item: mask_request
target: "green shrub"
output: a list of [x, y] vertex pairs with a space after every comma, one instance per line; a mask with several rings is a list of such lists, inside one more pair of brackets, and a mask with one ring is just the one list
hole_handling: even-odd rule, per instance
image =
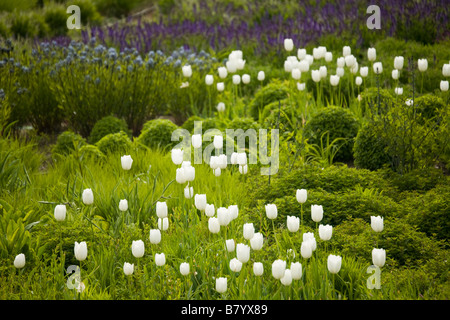
[[194, 116], [190, 116], [181, 126], [181, 128], [188, 130], [191, 133], [193, 133], [194, 129], [194, 122], [197, 121], [203, 121], [204, 119], [199, 116], [193, 115]]
[[415, 106], [417, 107], [416, 111], [420, 114], [422, 118], [427, 119], [431, 119], [439, 115], [439, 110], [446, 108], [445, 102], [439, 97], [433, 94], [429, 93], [430, 94], [425, 94], [416, 98], [414, 102]]
[[30, 16], [22, 13], [14, 13], [11, 19], [11, 24], [10, 28], [12, 35], [16, 38], [31, 38], [37, 35], [37, 30], [35, 25]]
[[64, 35], [66, 34], [68, 29], [66, 24], [68, 16], [66, 12], [66, 7], [62, 6], [52, 5], [54, 6], [46, 6], [44, 13], [44, 19], [50, 30], [50, 34], [53, 36]]
[[126, 133], [129, 133], [128, 127], [126, 121], [118, 118], [114, 116], [107, 116], [97, 121], [92, 130], [88, 139], [91, 144], [95, 144], [97, 142], [102, 138], [108, 134], [115, 133], [122, 131]]
[[85, 145], [79, 149], [79, 153], [81, 158], [84, 159], [90, 159], [94, 160], [98, 162], [105, 159], [105, 154], [100, 151], [100, 150], [97, 146], [88, 144], [89, 145]]
[[376, 170], [382, 168], [386, 165], [390, 164], [390, 158], [385, 150], [387, 146], [380, 133], [382, 127], [380, 121], [372, 121], [363, 126], [359, 131], [356, 137], [355, 142], [353, 147], [354, 163], [356, 167], [372, 170]]
[[389, 108], [394, 102], [395, 98], [392, 92], [388, 90], [381, 87], [379, 91], [380, 99], [380, 106], [378, 107], [378, 87], [371, 87], [366, 89], [360, 94], [361, 98], [360, 105], [362, 115], [373, 115], [379, 112], [383, 112]]
[[346, 139], [336, 144], [340, 146], [340, 148], [336, 154], [335, 160], [340, 161], [348, 161], [352, 159], [352, 152], [354, 141], [359, 129], [359, 122], [348, 109], [333, 106], [329, 106], [317, 112], [305, 125], [303, 133], [309, 144], [314, 144], [319, 145], [322, 134], [328, 131], [330, 143], [339, 138]]
[[237, 129], [241, 129], [245, 131], [249, 129], [254, 129], [255, 131], [259, 129], [259, 125], [258, 124], [253, 118], [245, 117], [243, 118], [236, 118], [231, 121], [227, 124], [227, 129], [232, 129], [236, 130]]
[[144, 123], [143, 129], [140, 135], [137, 139], [137, 142], [151, 148], [171, 149], [178, 141], [171, 141], [172, 134], [174, 130], [178, 129], [178, 126], [171, 121], [167, 119], [154, 119]]
[[[93, 4], [91, 0], [74, 0], [69, 3], [72, 5], [76, 5], [80, 7], [81, 17], [81, 21], [82, 25], [92, 24], [96, 25], [100, 23], [102, 19], [102, 18], [98, 11], [97, 12], [97, 8], [94, 3]], [[67, 13], [66, 16], [68, 17]]]
[[289, 93], [289, 86], [287, 82], [283, 82], [275, 78], [273, 81], [256, 91], [253, 99], [250, 103], [248, 107], [250, 111], [250, 115], [255, 119], [259, 119], [259, 113], [263, 110], [265, 106], [271, 103], [286, 99]]
[[71, 131], [65, 131], [58, 136], [56, 143], [53, 147], [52, 150], [52, 154], [67, 155], [71, 153], [75, 148], [79, 148], [85, 145], [86, 143], [85, 139], [79, 135]]
[[291, 108], [289, 100], [286, 99], [281, 101], [281, 106], [279, 109], [279, 102], [274, 102], [266, 106], [264, 109], [262, 117], [264, 126], [264, 128], [271, 129], [278, 127], [281, 133], [292, 132], [298, 128], [296, 119], [300, 119], [300, 113], [298, 108]]
[[118, 17], [116, 18], [126, 17], [136, 5], [137, 5], [143, 0], [95, 0], [96, 7], [101, 14], [110, 17]]
[[132, 147], [132, 142], [129, 137], [125, 132], [121, 131], [117, 133], [112, 133], [107, 135], [102, 138], [95, 144], [102, 153], [106, 154], [119, 152], [123, 154], [128, 154]]

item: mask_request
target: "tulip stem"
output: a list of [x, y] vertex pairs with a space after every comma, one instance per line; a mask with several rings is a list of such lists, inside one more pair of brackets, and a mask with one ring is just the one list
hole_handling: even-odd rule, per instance
[[279, 243], [277, 238], [276, 233], [274, 222], [274, 219], [270, 220], [272, 221], [273, 235], [276, 242], [277, 247], [278, 251], [278, 255], [280, 259], [281, 257], [281, 255]]

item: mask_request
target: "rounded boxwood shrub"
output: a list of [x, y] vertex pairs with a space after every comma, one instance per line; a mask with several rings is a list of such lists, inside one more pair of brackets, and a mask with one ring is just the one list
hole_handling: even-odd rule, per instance
[[108, 134], [115, 133], [122, 131], [129, 134], [129, 130], [126, 121], [118, 118], [114, 116], [106, 116], [95, 123], [93, 128], [88, 139], [91, 144], [95, 144], [97, 142], [102, 138]]
[[263, 118], [264, 128], [271, 129], [278, 127], [281, 133], [286, 132], [291, 132], [299, 128], [294, 128], [296, 122], [291, 120], [300, 117], [300, 113], [298, 109], [291, 107], [288, 100], [282, 100], [281, 103], [280, 108], [278, 102], [271, 103], [264, 108], [263, 114]]
[[[395, 102], [395, 97], [391, 91], [382, 88], [378, 91], [378, 87], [371, 87], [365, 89], [360, 95], [361, 97], [360, 106], [363, 115], [371, 114], [372, 113], [376, 114], [384, 110], [388, 110]], [[378, 110], [378, 92], [380, 96], [380, 110]]]
[[156, 148], [171, 149], [174, 145], [178, 143], [177, 141], [171, 141], [173, 131], [179, 127], [171, 121], [167, 119], [154, 119], [149, 121], [144, 124], [143, 129], [141, 133], [137, 139], [137, 142], [151, 148]]
[[95, 144], [102, 153], [106, 154], [119, 152], [125, 154], [129, 154], [129, 151], [132, 147], [132, 142], [126, 133], [121, 131], [117, 133], [108, 134], [102, 138]]
[[56, 143], [53, 147], [52, 150], [52, 154], [67, 155], [71, 153], [76, 147], [79, 148], [85, 145], [86, 145], [86, 140], [81, 136], [71, 131], [65, 131], [58, 136]]
[[258, 130], [259, 126], [257, 122], [252, 118], [248, 117], [243, 117], [245, 118], [236, 118], [231, 121], [227, 124], [227, 129], [232, 129], [236, 130], [237, 129], [241, 129], [244, 131], [251, 129]]
[[80, 148], [79, 151], [80, 154], [83, 159], [91, 159], [97, 161], [97, 162], [105, 159], [105, 155], [101, 152], [97, 146], [88, 144]]
[[250, 111], [250, 115], [255, 119], [259, 119], [259, 113], [263, 110], [265, 106], [271, 103], [286, 99], [289, 93], [289, 86], [287, 82], [283, 82], [277, 79], [275, 79], [268, 84], [257, 91], [253, 99], [248, 106]]
[[421, 118], [424, 120], [434, 118], [432, 117], [438, 116], [439, 110], [445, 109], [445, 102], [439, 97], [433, 94], [425, 94], [415, 99], [414, 104], [417, 107], [416, 112], [421, 114]]
[[354, 139], [357, 135], [360, 126], [358, 121], [348, 109], [334, 106], [329, 106], [319, 110], [306, 124], [303, 133], [309, 144], [315, 144], [320, 145], [323, 138], [323, 143], [326, 143], [326, 135], [322, 138], [322, 135], [327, 131], [329, 135], [329, 142], [331, 143], [338, 138], [344, 138], [346, 141], [340, 141], [336, 145], [340, 147], [335, 156], [335, 161], [348, 161], [353, 159], [353, 149]]
[[194, 129], [194, 122], [197, 121], [203, 121], [203, 118], [199, 117], [201, 116], [192, 115], [194, 116], [190, 116], [181, 126], [181, 128], [185, 129], [192, 133]]
[[378, 121], [374, 121], [368, 123], [361, 128], [357, 134], [353, 148], [354, 162], [356, 167], [372, 170], [377, 170], [390, 163], [390, 158], [385, 149], [387, 145], [380, 134], [380, 130], [382, 130], [381, 123]]

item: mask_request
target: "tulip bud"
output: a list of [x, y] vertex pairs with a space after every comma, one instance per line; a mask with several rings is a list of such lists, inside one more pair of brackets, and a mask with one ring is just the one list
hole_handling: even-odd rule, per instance
[[227, 68], [225, 67], [219, 67], [218, 70], [219, 77], [222, 79], [225, 79], [227, 77], [228, 73]]
[[188, 186], [184, 188], [184, 195], [186, 199], [191, 199], [193, 197], [194, 193], [193, 187], [192, 186], [190, 187]]
[[398, 80], [399, 76], [399, 71], [397, 69], [393, 69], [395, 70], [392, 70], [392, 77], [394, 80]]
[[94, 200], [94, 198], [93, 193], [91, 189], [84, 189], [82, 193], [82, 200], [84, 204], [88, 205], [93, 204]]
[[320, 82], [321, 78], [320, 71], [318, 70], [312, 70], [311, 73], [312, 80], [317, 83], [318, 82]]
[[342, 259], [342, 258], [343, 257], [330, 254], [328, 257], [327, 262], [327, 266], [330, 273], [334, 274], [338, 273], [341, 267]]
[[237, 218], [238, 216], [239, 210], [237, 205], [230, 205], [229, 207], [228, 205], [228, 210], [230, 217], [231, 220], [233, 220]]
[[202, 138], [201, 134], [196, 134], [192, 135], [192, 146], [195, 148], [200, 148], [202, 145]]
[[259, 71], [257, 76], [257, 80], [260, 81], [264, 81], [265, 77], [265, 72], [263, 71]]
[[303, 241], [309, 241], [311, 246], [312, 251], [315, 251], [316, 249], [316, 240], [314, 236], [314, 233], [310, 232], [307, 232], [303, 234]]
[[277, 216], [277, 208], [275, 204], [269, 204], [265, 205], [266, 214], [267, 218], [274, 220]]
[[216, 278], [216, 291], [220, 293], [225, 293], [227, 290], [227, 278], [223, 277], [218, 277], [220, 278]]
[[319, 225], [319, 236], [321, 240], [326, 241], [330, 240], [332, 235], [332, 226], [330, 225], [321, 225], [323, 224]]
[[299, 60], [301, 60], [305, 59], [307, 53], [306, 50], [307, 49], [301, 48], [297, 50], [297, 56]]
[[242, 262], [235, 258], [233, 258], [232, 260], [231, 258], [229, 265], [230, 269], [234, 272], [240, 272], [242, 267]]
[[86, 259], [87, 255], [87, 246], [86, 242], [79, 242], [81, 243], [75, 242], [74, 251], [75, 258], [79, 261], [82, 261]]
[[236, 62], [236, 66], [237, 70], [241, 70], [244, 69], [245, 65], [245, 63], [246, 61], [241, 58], [239, 59], [237, 59]]
[[358, 87], [359, 86], [362, 84], [363, 80], [362, 78], [358, 76], [358, 77], [355, 78], [355, 83]]
[[345, 73], [345, 72], [343, 67], [340, 67], [336, 68], [336, 75], [340, 77], [343, 77]]
[[292, 275], [292, 279], [297, 280], [301, 279], [302, 275], [302, 266], [300, 262], [292, 262], [290, 267], [291, 275]]
[[361, 77], [367, 77], [368, 75], [368, 69], [369, 71], [368, 67], [361, 67], [360, 69], [360, 73]]
[[411, 99], [407, 99], [405, 102], [406, 105], [408, 106], [412, 106], [413, 104], [413, 100]]
[[240, 75], [236, 75], [238, 74], [232, 76], [232, 80], [233, 84], [238, 85], [240, 84], [241, 80], [241, 79]]
[[213, 217], [215, 214], [215, 208], [214, 204], [206, 204], [205, 211], [206, 216], [211, 217]]
[[444, 77], [449, 77], [450, 75], [450, 64], [444, 64], [442, 69], [442, 73]]
[[320, 205], [311, 205], [311, 216], [313, 221], [315, 222], [319, 222], [322, 220], [323, 216], [323, 207]]
[[284, 276], [286, 268], [286, 261], [280, 260], [282, 259], [277, 259], [279, 260], [275, 260], [272, 265], [272, 274], [274, 278], [279, 280], [280, 279]]
[[289, 38], [285, 39], [284, 40], [284, 47], [287, 52], [288, 50], [288, 52], [293, 50], [294, 46], [293, 40]]
[[169, 225], [169, 221], [167, 217], [162, 219], [160, 218], [158, 218], [158, 228], [163, 231], [166, 231], [168, 229]]
[[300, 62], [298, 67], [300, 71], [301, 72], [308, 72], [309, 70], [310, 65], [308, 61], [307, 60], [304, 60], [300, 61]]
[[250, 75], [246, 74], [245, 74], [243, 75], [242, 76], [242, 81], [245, 85], [246, 84], [250, 83], [251, 78]]
[[428, 67], [428, 63], [427, 59], [418, 59], [418, 68], [420, 72], [422, 72], [426, 71]]
[[251, 240], [255, 233], [255, 231], [253, 223], [245, 223], [243, 226], [243, 235], [246, 240]]
[[248, 262], [248, 261], [250, 257], [250, 248], [248, 245], [241, 243], [240, 243], [236, 245], [236, 254], [237, 258], [240, 262], [244, 263]]
[[224, 83], [225, 82], [218, 82], [216, 86], [218, 91], [220, 92], [224, 91], [225, 88]]
[[215, 149], [222, 149], [223, 145], [223, 137], [221, 135], [218, 135], [214, 136], [214, 144], [213, 142]]
[[297, 89], [300, 91], [304, 91], [306, 87], [305, 83], [298, 83], [297, 81]]
[[145, 250], [144, 242], [142, 240], [138, 240], [136, 241], [132, 241], [132, 253], [134, 257], [139, 258], [143, 257]]
[[300, 220], [298, 217], [292, 216], [287, 216], [287, 227], [290, 232], [294, 232], [298, 231], [300, 222]]
[[180, 264], [180, 272], [183, 276], [187, 276], [188, 275], [190, 271], [190, 267], [189, 263], [185, 262], [184, 262]]
[[319, 71], [321, 79], [322, 78], [326, 78], [327, 76], [327, 70], [326, 66], [320, 66]]
[[310, 258], [312, 255], [312, 251], [313, 251], [311, 246], [311, 242], [309, 241], [303, 241], [301, 245], [301, 256], [306, 259]]
[[253, 250], [261, 250], [263, 245], [263, 234], [259, 232], [258, 233], [254, 233], [253, 237], [250, 240], [250, 245]]
[[449, 81], [442, 81], [444, 80], [440, 81], [440, 87], [441, 91], [445, 92], [449, 90]]
[[262, 276], [264, 271], [264, 268], [262, 263], [260, 262], [254, 262], [253, 267], [253, 272], [255, 276]]
[[219, 102], [216, 108], [218, 112], [224, 112], [225, 110], [225, 104], [223, 102]]
[[66, 206], [64, 205], [56, 205], [54, 211], [54, 216], [56, 220], [57, 221], [64, 221], [66, 216]]
[[183, 161], [183, 157], [184, 153], [182, 149], [172, 149], [171, 152], [171, 156], [172, 162], [176, 165], [180, 165]]
[[190, 165], [183, 167], [184, 173], [185, 180], [189, 182], [194, 180], [195, 178], [195, 167], [194, 167]]
[[345, 64], [345, 57], [339, 57], [337, 60], [337, 68], [344, 68]]
[[127, 211], [128, 209], [128, 203], [126, 199], [123, 199], [119, 201], [119, 210], [122, 211]]
[[350, 68], [351, 73], [356, 75], [357, 74], [359, 69], [359, 65], [358, 62], [354, 62], [356, 63], [351, 67]]
[[14, 260], [14, 267], [18, 269], [22, 268], [24, 267], [26, 262], [26, 258], [24, 254], [23, 253], [16, 255], [16, 256]]
[[197, 209], [201, 211], [205, 210], [207, 202], [206, 198], [206, 194], [196, 194], [194, 198], [195, 200], [195, 206]]
[[221, 226], [227, 226], [231, 220], [230, 217], [228, 209], [224, 207], [219, 207], [217, 210], [217, 215], [218, 221]]
[[292, 285], [291, 284], [293, 279], [292, 278], [291, 270], [290, 269], [286, 269], [283, 276], [280, 280], [283, 285], [286, 286]]
[[292, 78], [296, 80], [299, 80], [301, 77], [301, 72], [299, 68], [293, 68], [291, 72]]
[[190, 65], [186, 65], [182, 67], [182, 70], [183, 76], [188, 78], [192, 76], [192, 69]]
[[235, 249], [235, 243], [234, 239], [230, 239], [226, 240], [226, 247], [228, 252], [233, 252]]
[[206, 75], [205, 78], [205, 84], [209, 86], [213, 84], [214, 80], [213, 75]]
[[121, 163], [123, 170], [130, 170], [133, 162], [133, 160], [130, 155], [125, 155], [121, 157]]
[[330, 84], [333, 86], [337, 86], [339, 83], [340, 77], [336, 75], [331, 75], [330, 78]]
[[237, 153], [237, 164], [242, 165], [240, 166], [245, 165], [247, 164], [247, 156], [245, 152], [239, 152], [241, 153]]
[[383, 218], [384, 217], [376, 216], [371, 216], [371, 225], [372, 229], [376, 232], [382, 232], [384, 227]]
[[396, 87], [395, 90], [394, 90], [397, 95], [402, 95], [403, 93], [403, 88], [399, 87]]
[[374, 61], [376, 60], [376, 49], [374, 48], [369, 48], [368, 51], [368, 60], [373, 62]]
[[237, 70], [237, 60], [231, 59], [229, 59], [226, 63], [226, 67], [228, 72], [231, 73], [235, 73]]
[[164, 218], [168, 216], [168, 210], [167, 203], [165, 202], [159, 202], [159, 200], [156, 204], [156, 213], [159, 218]]
[[400, 70], [402, 70], [404, 63], [404, 57], [402, 56], [396, 56], [394, 59], [394, 68]]
[[220, 229], [220, 226], [218, 218], [212, 217], [210, 217], [208, 221], [208, 228], [211, 233], [219, 233]]
[[307, 199], [307, 190], [305, 189], [297, 189], [296, 192], [296, 198], [299, 203], [305, 203]]
[[383, 71], [383, 67], [381, 62], [375, 62], [373, 65], [373, 69], [375, 74], [381, 74]]
[[125, 262], [123, 268], [124, 274], [127, 276], [133, 274], [134, 270], [134, 264], [132, 264]]
[[352, 55], [348, 55], [346, 56], [345, 57], [345, 63], [348, 68], [350, 68], [354, 66], [356, 62], [356, 58]]
[[157, 266], [161, 266], [165, 265], [166, 262], [165, 255], [164, 253], [158, 254], [157, 252], [155, 255], [155, 263]]
[[186, 178], [185, 171], [183, 167], [176, 169], [176, 179], [177, 183], [182, 184], [183, 184], [187, 181]]
[[351, 53], [351, 48], [348, 46], [344, 46], [343, 49], [343, 56], [345, 57], [350, 55]]
[[372, 261], [375, 266], [382, 267], [385, 265], [386, 255], [386, 254], [385, 250], [380, 248], [381, 249], [374, 248], [372, 251]]
[[161, 231], [158, 229], [151, 229], [149, 235], [149, 239], [152, 244], [159, 244], [161, 241]]
[[333, 54], [330, 52], [326, 52], [324, 57], [326, 62], [331, 62], [333, 58]]

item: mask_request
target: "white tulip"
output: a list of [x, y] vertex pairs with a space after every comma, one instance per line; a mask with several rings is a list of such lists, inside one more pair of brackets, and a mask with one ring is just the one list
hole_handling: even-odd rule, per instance
[[393, 70], [392, 71], [392, 77], [394, 80], [398, 80], [399, 76], [399, 70], [395, 69]]
[[242, 165], [240, 166], [245, 165], [247, 164], [247, 156], [245, 152], [241, 152], [237, 153], [237, 164]]
[[209, 86], [213, 84], [214, 83], [214, 79], [213, 75], [206, 75], [205, 78], [205, 84]]
[[243, 226], [243, 235], [246, 240], [251, 240], [255, 233], [255, 229], [253, 223], [245, 223]]
[[280, 280], [283, 285], [286, 286], [292, 285], [291, 284], [293, 279], [292, 278], [291, 270], [290, 269], [286, 269], [283, 276]]
[[176, 165], [180, 165], [183, 161], [184, 151], [181, 149], [172, 149], [171, 152], [171, 156], [172, 162]]
[[301, 72], [299, 68], [293, 68], [291, 72], [291, 75], [294, 80], [299, 80], [301, 77]]
[[237, 70], [241, 70], [244, 69], [245, 65], [245, 63], [246, 61], [241, 58], [237, 60], [236, 59], [236, 64]]
[[237, 205], [231, 205], [227, 207], [229, 208], [228, 209], [231, 220], [233, 220], [237, 218], [239, 213], [239, 210]]
[[211, 233], [219, 233], [220, 230], [220, 226], [218, 218], [214, 217], [210, 217], [208, 221], [208, 228]]
[[327, 76], [327, 70], [326, 66], [320, 66], [319, 71], [321, 79], [322, 78], [326, 78]]
[[164, 253], [158, 254], [157, 252], [155, 255], [155, 263], [157, 266], [161, 266], [165, 265], [166, 262], [165, 255]]
[[345, 71], [343, 67], [337, 67], [336, 70], [336, 75], [340, 77], [343, 77], [345, 73]]
[[372, 229], [376, 232], [382, 232], [384, 228], [384, 218], [380, 216], [371, 216], [371, 225]]
[[369, 70], [367, 66], [365, 67], [361, 67], [360, 69], [360, 73], [361, 77], [366, 77], [368, 76], [368, 72]]
[[192, 76], [192, 69], [190, 65], [186, 65], [182, 67], [182, 70], [183, 76], [188, 78]]
[[304, 91], [306, 87], [305, 83], [301, 83], [297, 82], [297, 89], [300, 91]]
[[218, 70], [219, 77], [222, 79], [225, 79], [227, 77], [228, 73], [227, 68], [225, 67], [219, 67]]
[[337, 67], [339, 68], [343, 68], [345, 65], [345, 57], [340, 57], [338, 58], [337, 59]]
[[316, 249], [316, 240], [314, 236], [314, 233], [310, 232], [307, 232], [303, 234], [303, 241], [308, 241], [310, 242], [312, 251], [315, 251]]
[[230, 162], [232, 165], [236, 165], [237, 164], [237, 160], [238, 154], [237, 152], [233, 152], [231, 155], [230, 160]]
[[290, 266], [291, 276], [292, 274], [292, 279], [297, 280], [301, 279], [302, 275], [302, 266], [300, 262], [292, 262]]
[[381, 62], [375, 62], [373, 65], [373, 69], [375, 74], [381, 74], [383, 71], [383, 67]]
[[385, 265], [386, 257], [386, 253], [384, 249], [380, 248], [381, 249], [374, 248], [372, 251], [372, 261], [375, 266], [382, 267]]
[[333, 58], [333, 54], [330, 52], [326, 52], [324, 57], [326, 62], [331, 62]]
[[404, 57], [402, 56], [396, 56], [394, 59], [394, 68], [400, 70], [402, 70], [404, 63]]
[[58, 221], [64, 221], [66, 217], [66, 206], [64, 205], [56, 205], [54, 209], [54, 216], [57, 222]]
[[263, 235], [262, 233], [258, 232], [259, 233], [254, 233], [253, 237], [250, 240], [250, 245], [252, 249], [257, 251], [262, 249], [264, 240]]
[[217, 215], [218, 221], [221, 226], [226, 226], [230, 223], [231, 219], [228, 209], [224, 207], [219, 207], [217, 210]]
[[345, 63], [348, 68], [352, 68], [355, 64], [356, 62], [357, 64], [356, 58], [352, 55], [351, 54], [346, 56], [345, 57]]
[[363, 81], [362, 77], [358, 76], [355, 78], [355, 83], [358, 87], [359, 86], [361, 85]]
[[373, 62], [374, 61], [376, 60], [376, 49], [374, 48], [369, 48], [367, 53], [368, 57], [368, 60]]
[[288, 50], [288, 52], [293, 50], [294, 46], [293, 40], [289, 38], [285, 39], [284, 40], [284, 47], [287, 52]]
[[87, 255], [87, 246], [86, 242], [82, 241], [84, 242], [77, 243], [79, 242], [75, 242], [74, 251], [75, 258], [79, 261], [82, 261], [86, 259]]
[[333, 274], [337, 274], [340, 271], [342, 262], [342, 258], [343, 257], [330, 254], [328, 257], [327, 261], [327, 265], [329, 272]]
[[319, 222], [322, 220], [323, 216], [323, 207], [320, 205], [311, 205], [311, 216], [313, 221], [315, 222]]
[[231, 270], [231, 271], [236, 272], [240, 272], [242, 268], [243, 263], [236, 258], [234, 258], [230, 260], [229, 266]]
[[94, 198], [92, 190], [89, 187], [88, 189], [84, 189], [82, 193], [82, 200], [84, 204], [89, 205], [93, 204], [94, 200]]
[[225, 293], [227, 290], [227, 278], [223, 277], [218, 277], [220, 278], [216, 278], [216, 291], [220, 293]]
[[144, 242], [141, 240], [135, 240], [137, 241], [132, 241], [132, 253], [134, 257], [139, 258], [143, 257], [144, 256], [145, 248]]
[[128, 203], [126, 199], [123, 199], [119, 201], [119, 210], [122, 211], [127, 211], [128, 209]]
[[442, 73], [444, 77], [449, 77], [450, 75], [450, 64], [444, 64], [442, 68]]
[[226, 169], [228, 163], [227, 156], [224, 154], [220, 154], [222, 155], [219, 155], [217, 159], [218, 167], [221, 169]]
[[233, 252], [235, 249], [235, 243], [234, 239], [230, 239], [226, 240], [226, 247], [228, 252]]
[[243, 75], [242, 76], [242, 80], [243, 84], [247, 84], [250, 83], [251, 78], [250, 75], [246, 74], [245, 74]]
[[162, 219], [160, 218], [158, 218], [158, 228], [163, 231], [169, 230], [168, 229], [169, 225], [169, 221], [167, 217]]
[[222, 149], [223, 145], [223, 136], [219, 135], [215, 135], [214, 138], [213, 144], [214, 144], [215, 149]]
[[305, 203], [307, 199], [307, 190], [305, 189], [297, 189], [296, 192], [296, 196], [297, 202], [301, 203]]
[[300, 219], [298, 217], [294, 216], [287, 216], [287, 227], [290, 232], [297, 232], [299, 228], [300, 223]]
[[151, 229], [149, 235], [149, 239], [152, 244], [159, 244], [161, 241], [161, 231], [158, 229]]
[[321, 79], [321, 75], [319, 70], [311, 70], [311, 76], [313, 81], [317, 83], [318, 81], [319, 83]]
[[284, 68], [285, 72], [290, 73], [291, 73], [294, 67], [294, 65], [292, 61], [293, 60], [285, 60], [284, 64]]
[[440, 81], [440, 87], [441, 91], [445, 92], [449, 90], [449, 81], [445, 81], [444, 80]]
[[307, 60], [303, 60], [299, 62], [299, 66], [298, 67], [301, 72], [305, 72], [305, 73], [309, 71], [310, 65], [308, 61]]
[[134, 264], [132, 264], [125, 262], [123, 268], [124, 274], [127, 276], [132, 275], [134, 271]]
[[399, 87], [396, 87], [395, 90], [394, 90], [397, 95], [402, 95], [403, 93], [403, 88]]
[[313, 250], [312, 249], [311, 242], [309, 241], [303, 241], [301, 245], [301, 256], [306, 259], [310, 258], [312, 255]]
[[183, 167], [176, 169], [176, 179], [177, 183], [182, 184], [184, 184], [187, 180], [186, 181], [185, 168]]
[[125, 155], [121, 157], [121, 163], [123, 170], [130, 170], [133, 162], [133, 160], [130, 155]]
[[267, 218], [274, 220], [277, 216], [277, 208], [275, 204], [269, 204], [265, 205], [266, 214]]
[[238, 85], [240, 84], [241, 80], [241, 79], [240, 75], [236, 75], [238, 74], [232, 76], [232, 80], [233, 84]]
[[345, 57], [350, 55], [351, 53], [351, 48], [348, 46], [344, 46], [343, 49], [343, 56]]
[[330, 84], [333, 86], [337, 86], [339, 83], [340, 77], [337, 75], [330, 75]]
[[242, 243], [238, 243], [236, 246], [236, 254], [237, 258], [240, 262], [245, 263], [250, 259], [250, 247], [247, 245]]
[[211, 217], [213, 217], [215, 214], [215, 208], [214, 204], [206, 204], [205, 211], [206, 216]]
[[203, 211], [205, 210], [207, 202], [206, 195], [207, 194], [196, 194], [194, 198], [195, 202], [195, 206], [198, 210]]
[[193, 197], [194, 193], [193, 187], [192, 186], [190, 187], [188, 186], [184, 188], [184, 195], [186, 199], [191, 199]]
[[238, 63], [237, 65], [237, 60], [235, 60], [231, 59], [226, 62], [226, 67], [228, 72], [231, 73], [235, 73], [237, 71]]
[[326, 241], [330, 240], [332, 235], [332, 226], [330, 225], [324, 225], [320, 224], [319, 227], [319, 236], [321, 240]]
[[224, 91], [225, 87], [224, 83], [222, 82], [218, 82], [216, 86], [218, 91], [220, 92]]
[[259, 71], [257, 76], [257, 80], [260, 81], [264, 81], [265, 77], [265, 72], [263, 71]]
[[297, 51], [297, 56], [299, 60], [301, 60], [305, 59], [306, 55], [307, 54], [306, 49], [302, 48], [299, 48]]
[[264, 268], [262, 263], [260, 262], [254, 262], [253, 267], [253, 272], [255, 276], [262, 276], [264, 271]]
[[272, 274], [274, 278], [279, 280], [280, 279], [284, 276], [286, 268], [286, 261], [280, 259], [276, 259], [272, 264]]
[[190, 272], [190, 267], [189, 263], [185, 262], [184, 262], [180, 264], [180, 269], [179, 267], [180, 272], [183, 276], [187, 276]]
[[24, 254], [22, 253], [17, 255], [16, 254], [14, 261], [14, 267], [18, 269], [22, 268], [24, 267], [26, 262], [26, 258]]
[[406, 105], [408, 106], [412, 106], [413, 104], [413, 100], [411, 99], [407, 99], [405, 102]]
[[311, 55], [308, 54], [306, 55], [304, 60], [308, 62], [309, 66], [311, 66], [312, 65], [314, 61], [314, 57]]
[[428, 63], [427, 59], [418, 59], [418, 68], [420, 72], [423, 72], [427, 70], [428, 68]]
[[200, 148], [202, 145], [202, 138], [201, 134], [196, 134], [192, 135], [192, 146], [195, 148]]
[[167, 203], [165, 202], [161, 202], [157, 201], [156, 206], [156, 213], [159, 218], [164, 218], [168, 216], [168, 210]]

